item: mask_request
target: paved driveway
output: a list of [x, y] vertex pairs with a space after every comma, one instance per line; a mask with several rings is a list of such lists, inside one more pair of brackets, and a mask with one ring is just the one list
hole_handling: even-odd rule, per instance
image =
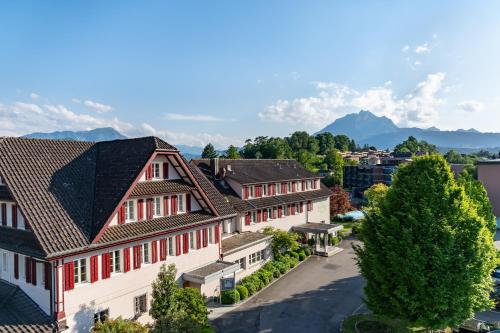
[[339, 332], [339, 325], [343, 318], [362, 309], [362, 290], [364, 282], [358, 271], [354, 259], [355, 255], [351, 247], [351, 241], [344, 240], [342, 246], [344, 250], [332, 257], [328, 258], [314, 256], [297, 268], [243, 305], [213, 321], [217, 332], [288, 332]]

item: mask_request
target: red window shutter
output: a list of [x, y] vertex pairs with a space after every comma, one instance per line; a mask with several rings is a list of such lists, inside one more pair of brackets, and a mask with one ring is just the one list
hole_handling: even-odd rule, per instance
[[[97, 281], [98, 279], [98, 256], [91, 256], [90, 261], [90, 275], [91, 281], [89, 282], [93, 283]], [[103, 268], [104, 270], [104, 267]]]
[[306, 181], [304, 180], [302, 180], [302, 191], [305, 191], [306, 187]]
[[201, 230], [199, 229], [197, 230], [196, 231], [196, 245], [197, 249], [200, 249], [201, 247], [201, 240], [202, 242], [201, 235]]
[[247, 212], [245, 216], [245, 225], [250, 225], [251, 223], [251, 221], [250, 212]]
[[271, 183], [268, 185], [269, 191], [269, 195], [271, 196], [275, 195], [275, 187], [273, 183]]
[[176, 252], [176, 256], [182, 255], [181, 254], [182, 250], [181, 249], [181, 235], [176, 235], [175, 238]]
[[256, 192], [256, 197], [259, 198], [262, 196], [262, 187], [261, 185], [257, 185], [255, 188]]
[[262, 218], [263, 222], [266, 222], [268, 218], [268, 213], [267, 209], [264, 209], [262, 214]]
[[304, 206], [303, 202], [300, 202], [299, 207], [299, 212], [302, 213], [303, 213], [303, 204]]
[[51, 265], [49, 262], [45, 262], [47, 263], [44, 263], [44, 286], [46, 290], [50, 290], [51, 288]]
[[19, 256], [16, 252], [14, 255], [14, 275], [15, 279], [19, 279]]
[[64, 264], [65, 279], [64, 282], [65, 291], [72, 290], [74, 287], [74, 264], [73, 262], [69, 262]]
[[102, 274], [102, 279], [106, 279], [110, 277], [110, 255], [109, 253], [105, 253], [101, 255], [102, 267], [102, 271], [101, 276]]
[[157, 243], [157, 241], [155, 240], [151, 242], [152, 249], [151, 254], [152, 252], [152, 262], [153, 264], [157, 262], [158, 260]]
[[307, 204], [307, 209], [308, 211], [312, 211], [313, 207], [312, 206], [312, 201], [308, 201]]
[[161, 239], [160, 242], [160, 260], [162, 261], [166, 260], [167, 256], [167, 239]]
[[244, 199], [248, 199], [249, 193], [249, 191], [248, 186], [244, 186], [243, 191]]
[[296, 182], [292, 182], [292, 192], [296, 192]]
[[217, 245], [220, 241], [220, 225], [218, 224], [216, 225], [215, 226], [215, 242]]
[[163, 177], [164, 179], [168, 179], [169, 177], [168, 164], [169, 163], [165, 162], [163, 164]]
[[125, 208], [123, 204], [119, 209], [118, 212], [118, 221], [117, 221], [119, 225], [123, 224], [125, 221]]
[[169, 197], [167, 196], [165, 196], [163, 201], [164, 215], [164, 216], [168, 216], [169, 214]]
[[13, 228], [17, 228], [17, 207], [16, 205], [12, 205], [12, 226]]
[[35, 287], [37, 284], [37, 279], [36, 260], [33, 260], [32, 258], [31, 263], [31, 282]]
[[258, 210], [257, 213], [257, 222], [260, 223], [262, 219], [261, 213], [262, 214], [261, 210]]
[[175, 195], [174, 194], [171, 198], [171, 207], [172, 215], [176, 215], [177, 213], [177, 196]]
[[186, 254], [189, 252], [189, 235], [188, 233], [184, 233], [183, 236], [183, 253]]
[[148, 198], [147, 201], [147, 219], [149, 220], [153, 218], [153, 200], [152, 198]]
[[130, 248], [126, 248], [123, 250], [124, 264], [124, 272], [126, 272], [130, 271]]
[[203, 229], [203, 247], [207, 247], [208, 245], [208, 229]]
[[2, 203], [1, 206], [1, 224], [4, 226], [8, 225], [7, 224], [7, 207], [6, 203]]
[[186, 196], [186, 212], [190, 212], [191, 210], [191, 197], [190, 193], [187, 193]]
[[282, 206], [279, 206], [278, 209], [278, 218], [281, 218], [282, 216]]
[[139, 245], [133, 247], [133, 261], [134, 269], [139, 269], [141, 266], [141, 246]]
[[144, 201], [143, 199], [139, 199], [138, 202], [138, 209], [137, 216], [139, 221], [143, 220], [144, 216]]
[[146, 175], [146, 180], [151, 180], [152, 178], [152, 164], [150, 164], [147, 166]]
[[25, 257], [25, 279], [26, 283], [31, 283], [31, 279], [32, 273], [31, 275], [32, 268], [31, 261], [32, 259], [28, 257]]

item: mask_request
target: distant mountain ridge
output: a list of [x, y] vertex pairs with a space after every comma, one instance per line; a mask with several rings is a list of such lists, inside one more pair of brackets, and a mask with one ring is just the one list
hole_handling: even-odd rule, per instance
[[358, 144], [362, 145], [366, 144], [375, 146], [380, 149], [392, 149], [398, 144], [405, 140], [410, 136], [413, 136], [420, 140], [424, 140], [437, 146], [456, 149], [484, 149], [500, 146], [500, 133], [483, 133], [472, 128], [467, 130], [461, 129], [454, 131], [443, 131], [433, 127], [427, 129], [415, 128], [399, 128], [393, 121], [386, 117], [379, 117], [368, 111], [361, 111], [358, 113], [349, 114], [336, 120], [317, 133], [330, 132], [335, 135], [344, 134], [355, 140]]
[[92, 142], [107, 141], [123, 139], [127, 139], [128, 138], [109, 126], [105, 128], [97, 128], [92, 130], [84, 131], [57, 131], [48, 133], [44, 133], [38, 132], [25, 135], [22, 137], [31, 138], [63, 140], [88, 141]]

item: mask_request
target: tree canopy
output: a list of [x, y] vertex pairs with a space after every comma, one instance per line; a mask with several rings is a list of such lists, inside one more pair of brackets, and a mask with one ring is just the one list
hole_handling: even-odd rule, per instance
[[423, 140], [421, 141], [417, 140], [415, 137], [411, 136], [402, 143], [398, 144], [394, 149], [394, 153], [410, 153], [415, 154], [419, 152], [430, 153], [436, 153], [437, 149], [435, 145], [429, 143]]
[[367, 206], [368, 210], [373, 209], [377, 209], [379, 208], [382, 201], [385, 197], [389, 188], [388, 186], [382, 183], [378, 183], [371, 186], [369, 189], [365, 190], [364, 195], [368, 202]]
[[380, 203], [379, 208], [369, 212], [362, 231], [363, 246], [355, 247], [359, 267], [367, 282], [365, 290], [367, 304], [374, 313], [408, 321], [412, 324], [430, 329], [441, 329], [447, 327], [456, 327], [480, 310], [490, 308], [492, 304], [489, 298], [492, 287], [491, 273], [496, 264], [496, 254], [493, 244], [492, 224], [493, 220], [479, 183], [469, 183], [469, 180], [456, 181], [447, 163], [441, 155], [431, 155], [417, 158], [407, 165], [401, 166], [395, 174], [393, 183]]
[[211, 143], [208, 143], [204, 148], [202, 152], [202, 158], [214, 158], [218, 157], [218, 153], [216, 151], [214, 147]]
[[342, 187], [337, 185], [331, 188], [333, 194], [330, 198], [330, 214], [332, 217], [338, 214], [344, 214], [354, 209], [351, 204], [350, 199], [349, 193], [346, 192]]

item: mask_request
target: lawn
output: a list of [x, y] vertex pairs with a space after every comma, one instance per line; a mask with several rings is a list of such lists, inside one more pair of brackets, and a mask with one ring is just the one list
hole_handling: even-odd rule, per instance
[[[424, 332], [424, 330], [420, 328], [412, 328], [408, 327], [405, 323], [399, 320], [393, 320], [374, 315], [369, 315], [363, 314], [361, 315], [354, 315], [346, 318], [343, 323], [343, 332], [346, 333], [409, 333]], [[357, 323], [358, 332], [355, 328]]]

